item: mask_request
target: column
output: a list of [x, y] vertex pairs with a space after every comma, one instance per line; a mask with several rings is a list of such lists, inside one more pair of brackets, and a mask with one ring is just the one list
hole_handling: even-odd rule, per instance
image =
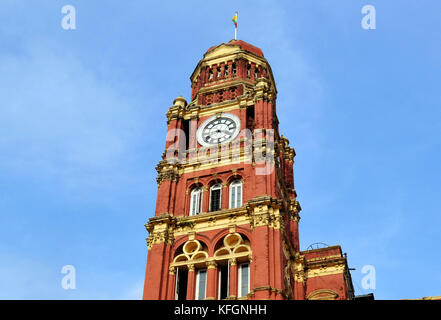
[[[251, 241], [251, 248], [253, 253], [254, 261], [251, 272], [254, 272], [253, 282], [251, 282], [251, 291], [255, 288], [262, 287], [267, 287], [271, 285], [270, 282], [269, 265], [271, 262], [269, 254], [269, 229], [267, 225], [256, 226], [253, 232], [253, 237]], [[254, 296], [256, 300], [269, 299], [270, 297], [270, 290], [264, 290], [262, 291], [256, 291]]]
[[203, 186], [205, 187], [202, 187], [202, 192], [203, 196], [202, 203], [202, 212], [204, 212], [204, 213], [209, 211], [210, 194], [209, 189], [207, 186]]
[[221, 78], [224, 79], [225, 79], [225, 70], [228, 66], [224, 63], [220, 63], [221, 73]]
[[238, 291], [237, 285], [238, 287], [238, 281], [237, 262], [235, 258], [233, 258], [229, 260], [230, 269], [229, 267], [229, 298], [236, 299], [238, 295]]
[[144, 286], [143, 299], [150, 300], [161, 300], [161, 292], [166, 288], [163, 288], [164, 284], [166, 280], [163, 276], [163, 270], [164, 266], [163, 259], [166, 259], [165, 252], [165, 243], [160, 243], [158, 244], [153, 244], [150, 249], [149, 247], [148, 254], [146, 270], [145, 282]]
[[233, 73], [232, 68], [233, 61], [228, 61], [228, 66], [227, 64], [228, 72], [228, 79], [232, 79], [233, 76], [232, 71]]
[[226, 209], [229, 208], [229, 190], [227, 182], [223, 182], [222, 185], [222, 190], [221, 207], [222, 209]]
[[176, 275], [176, 268], [174, 267], [170, 267], [169, 270], [169, 280], [167, 296], [167, 300], [174, 300], [175, 298], [175, 293]]
[[196, 274], [195, 270], [194, 265], [188, 265], [188, 272], [187, 291], [187, 295], [186, 300], [194, 300], [195, 298], [195, 290]]
[[207, 264], [207, 286], [206, 299], [209, 300], [216, 300], [218, 295], [217, 296], [218, 288], [218, 267], [216, 262], [214, 261], [208, 261]]

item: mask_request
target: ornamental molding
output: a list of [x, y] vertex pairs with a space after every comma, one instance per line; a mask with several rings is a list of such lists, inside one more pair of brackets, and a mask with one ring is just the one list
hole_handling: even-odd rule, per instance
[[184, 266], [193, 265], [197, 267], [206, 267], [209, 269], [218, 268], [218, 261], [228, 261], [232, 264], [236, 264], [236, 261], [243, 262], [247, 261], [251, 263], [252, 261], [252, 254], [250, 244], [248, 241], [244, 241], [241, 235], [237, 233], [230, 233], [223, 238], [223, 246], [216, 250], [212, 256], [209, 256], [206, 247], [203, 246], [199, 240], [195, 239], [186, 241], [182, 248], [182, 252], [174, 257], [170, 265], [172, 267], [178, 268]]
[[147, 241], [149, 250], [153, 245], [164, 243], [168, 245], [172, 245], [175, 238], [182, 236], [187, 236], [191, 233], [200, 233], [224, 228], [234, 232], [238, 226], [249, 225], [252, 232], [256, 227], [266, 226], [283, 232], [285, 228], [285, 215], [282, 200], [265, 195], [252, 199], [242, 207], [231, 209], [226, 209], [214, 212], [202, 213], [192, 216], [174, 216], [166, 213], [150, 218], [148, 222], [145, 226], [149, 234]]
[[156, 167], [156, 171], [158, 172], [158, 175], [156, 179], [158, 186], [163, 182], [166, 181], [170, 181], [175, 182], [179, 181], [181, 175], [180, 173], [181, 165], [178, 163], [169, 163], [165, 160], [161, 160]]
[[252, 231], [255, 227], [267, 226], [276, 229], [284, 228], [284, 222], [282, 218], [281, 210], [283, 206], [282, 200], [273, 198], [270, 196], [261, 196], [253, 199], [248, 202], [246, 206], [248, 214], [250, 218], [250, 226]]

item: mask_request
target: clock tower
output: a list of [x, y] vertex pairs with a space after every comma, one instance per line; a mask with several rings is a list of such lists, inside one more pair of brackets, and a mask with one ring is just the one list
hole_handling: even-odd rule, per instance
[[339, 246], [326, 247], [305, 251], [300, 251], [298, 226], [300, 207], [294, 185], [293, 168], [295, 153], [287, 138], [280, 134], [276, 109], [277, 90], [271, 67], [260, 49], [241, 40], [233, 40], [208, 49], [190, 77], [192, 90], [190, 103], [182, 97], [176, 98], [166, 114], [168, 127], [165, 150], [157, 167], [158, 192], [155, 214], [146, 225], [149, 235], [147, 240], [148, 255], [143, 299], [175, 299], [180, 300], [211, 299], [349, 299], [353, 297], [352, 284], [346, 261]]

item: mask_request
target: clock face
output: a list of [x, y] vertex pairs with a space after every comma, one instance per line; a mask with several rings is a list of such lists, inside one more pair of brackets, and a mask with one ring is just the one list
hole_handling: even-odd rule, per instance
[[202, 125], [198, 128], [197, 135], [198, 141], [201, 145], [205, 146], [209, 146], [223, 143], [231, 141], [238, 135], [240, 128], [240, 122], [239, 118], [234, 115], [230, 114], [222, 114], [220, 117], [214, 116], [204, 121]]

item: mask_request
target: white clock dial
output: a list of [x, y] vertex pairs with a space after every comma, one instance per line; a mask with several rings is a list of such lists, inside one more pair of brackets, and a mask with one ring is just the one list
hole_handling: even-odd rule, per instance
[[238, 117], [234, 115], [230, 114], [223, 114], [220, 116], [214, 116], [208, 119], [202, 123], [197, 132], [198, 141], [201, 145], [205, 146], [209, 146], [223, 143], [231, 141], [237, 136], [240, 130], [240, 121]]

